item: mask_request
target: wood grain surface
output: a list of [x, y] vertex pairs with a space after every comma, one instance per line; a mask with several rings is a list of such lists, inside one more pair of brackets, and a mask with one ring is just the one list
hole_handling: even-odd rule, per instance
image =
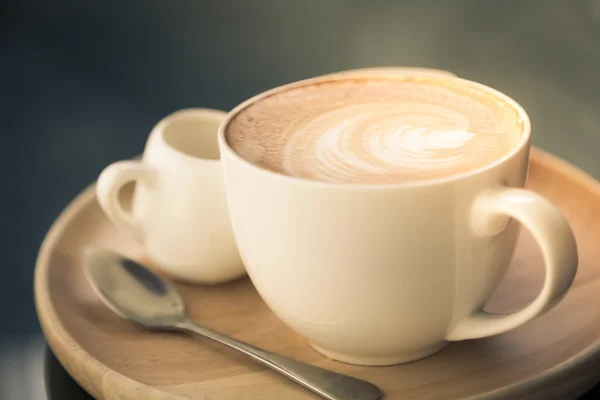
[[[392, 367], [358, 367], [325, 359], [310, 348], [303, 339], [281, 323], [268, 309], [247, 278], [217, 288], [178, 284], [192, 318], [214, 329], [269, 350], [371, 381], [385, 392], [384, 399], [573, 399], [585, 392], [600, 379], [600, 184], [568, 164], [534, 148], [528, 184], [529, 188], [549, 198], [563, 210], [577, 235], [580, 258], [579, 270], [571, 291], [559, 305], [547, 314], [509, 333], [485, 339], [453, 343], [444, 350], [424, 360]], [[74, 200], [53, 225], [42, 246], [36, 267], [35, 290], [37, 311], [48, 343], [70, 374], [95, 398], [110, 400], [163, 400], [198, 399], [209, 400], [317, 399], [315, 395], [243, 356], [210, 341], [183, 335], [144, 331], [121, 319], [101, 303], [85, 280], [82, 269], [82, 250], [89, 244], [104, 246], [136, 258], [142, 258], [141, 249], [125, 234], [117, 231], [104, 216], [95, 200], [94, 187], [90, 187]], [[494, 312], [514, 311], [535, 297], [541, 287], [543, 275], [541, 255], [531, 236], [525, 231], [521, 236], [515, 257], [503, 282], [486, 307]]]

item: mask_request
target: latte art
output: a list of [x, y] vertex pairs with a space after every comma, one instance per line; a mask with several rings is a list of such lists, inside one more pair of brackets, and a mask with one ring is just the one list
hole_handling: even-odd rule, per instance
[[468, 87], [452, 86], [458, 81], [451, 78], [428, 78], [423, 81], [412, 80], [406, 78], [361, 80], [349, 78], [290, 90], [259, 101], [233, 119], [227, 132], [230, 145], [242, 157], [260, 166], [292, 176], [328, 182], [361, 183], [384, 183], [437, 178], [467, 171], [495, 160], [508, 152], [518, 142], [522, 130], [517, 112], [489, 93], [470, 91]]
[[[434, 169], [459, 163], [468, 151], [469, 142], [477, 136], [468, 130], [469, 121], [464, 115], [441, 107], [431, 106], [420, 107], [410, 103], [378, 103], [352, 105], [322, 115], [294, 132], [285, 133], [289, 138], [284, 150], [283, 165], [284, 169], [293, 176], [311, 176], [320, 180], [332, 181], [360, 179], [363, 174], [386, 174], [401, 169], [423, 170]], [[312, 161], [306, 159], [300, 160], [293, 155], [301, 148], [308, 155], [312, 155]]]

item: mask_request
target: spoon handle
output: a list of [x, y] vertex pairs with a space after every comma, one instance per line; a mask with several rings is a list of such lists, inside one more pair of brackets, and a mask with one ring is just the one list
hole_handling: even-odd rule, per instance
[[216, 332], [191, 321], [187, 320], [177, 325], [180, 329], [189, 331], [214, 340], [246, 354], [252, 358], [327, 399], [332, 400], [376, 400], [380, 398], [381, 393], [378, 387], [371, 383], [291, 359], [256, 347]]

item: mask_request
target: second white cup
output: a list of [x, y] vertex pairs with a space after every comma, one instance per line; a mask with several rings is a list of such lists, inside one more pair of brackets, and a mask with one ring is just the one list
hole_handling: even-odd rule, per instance
[[[147, 256], [162, 270], [175, 278], [195, 283], [216, 284], [243, 276], [245, 272], [232, 232], [225, 200], [223, 180], [217, 137], [218, 128], [227, 114], [218, 110], [191, 108], [175, 112], [162, 119], [153, 129], [148, 139], [141, 161], [119, 161], [108, 166], [100, 175], [97, 184], [97, 197], [101, 207], [112, 222], [119, 228], [132, 234], [143, 247]], [[131, 214], [124, 209], [119, 200], [119, 192], [124, 185], [132, 181], [136, 182]]]

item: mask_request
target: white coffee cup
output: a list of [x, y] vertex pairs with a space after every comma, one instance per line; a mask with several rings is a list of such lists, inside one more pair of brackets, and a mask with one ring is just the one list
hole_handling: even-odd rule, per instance
[[[223, 111], [196, 108], [177, 111], [162, 119], [153, 129], [148, 139], [141, 161], [120, 161], [108, 166], [100, 175], [97, 184], [97, 197], [100, 205], [111, 221], [119, 228], [130, 233], [140, 242], [151, 261], [168, 274], [178, 279], [196, 283], [213, 284], [231, 280], [244, 275], [245, 271], [237, 249], [231, 228], [224, 195], [223, 180], [217, 140], [218, 127], [226, 115]], [[120, 204], [118, 195], [121, 188], [130, 181], [136, 182], [131, 215]]]
[[[230, 113], [219, 129], [219, 142], [231, 221], [237, 243], [248, 273], [260, 295], [279, 318], [309, 341], [317, 351], [335, 360], [362, 365], [390, 365], [418, 359], [434, 353], [451, 341], [486, 337], [511, 330], [548, 311], [562, 299], [574, 279], [578, 260], [575, 239], [568, 223], [557, 207], [541, 196], [524, 188], [528, 168], [531, 128], [527, 114], [515, 101], [489, 87], [463, 80], [481, 90], [494, 92], [520, 114], [524, 127], [520, 141], [508, 154], [497, 160], [464, 173], [428, 181], [392, 184], [355, 184], [333, 183], [296, 178], [264, 169], [242, 158], [228, 145], [225, 134], [228, 125], [239, 112], [264, 98], [297, 86], [344, 77], [323, 76], [275, 88], [245, 101]], [[515, 249], [520, 228], [517, 221], [530, 230], [540, 245], [546, 263], [544, 285], [537, 298], [518, 312], [504, 315], [488, 313], [482, 309], [505, 273]]]

